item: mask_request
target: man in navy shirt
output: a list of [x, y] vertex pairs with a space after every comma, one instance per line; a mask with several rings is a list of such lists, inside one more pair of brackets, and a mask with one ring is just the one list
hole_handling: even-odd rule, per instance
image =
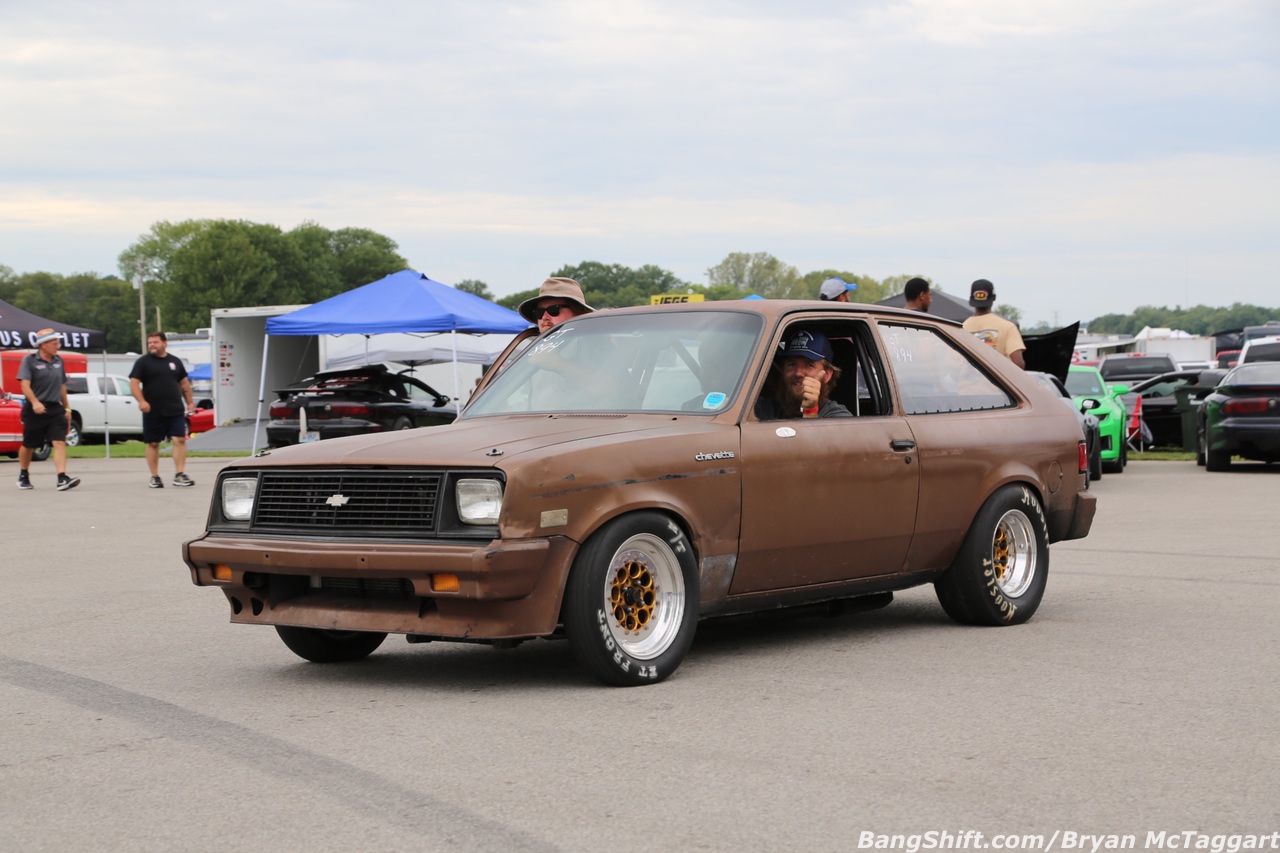
[[148, 353], [137, 360], [130, 373], [131, 390], [143, 414], [143, 439], [146, 444], [146, 457], [151, 476], [149, 484], [151, 488], [163, 488], [164, 484], [159, 474], [159, 444], [171, 438], [173, 442], [172, 454], [176, 470], [173, 485], [177, 487], [189, 487], [195, 484], [184, 472], [186, 456], [187, 416], [193, 408], [193, 393], [183, 362], [175, 356], [167, 354], [167, 337], [163, 331], [154, 331], [147, 337]]

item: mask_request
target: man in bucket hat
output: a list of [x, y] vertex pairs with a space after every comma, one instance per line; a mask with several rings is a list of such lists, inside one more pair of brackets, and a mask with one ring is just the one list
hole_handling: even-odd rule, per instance
[[18, 488], [25, 490], [33, 489], [29, 474], [33, 451], [43, 446], [46, 441], [51, 443], [57, 476], [57, 490], [67, 491], [80, 483], [79, 478], [69, 477], [66, 472], [66, 434], [72, 416], [67, 395], [64, 363], [58, 352], [61, 341], [58, 333], [51, 329], [43, 329], [36, 333], [35, 342], [37, 350], [23, 358], [17, 373], [25, 400], [21, 412], [23, 428], [23, 441], [19, 451], [20, 466]]
[[1023, 353], [1026, 347], [1016, 324], [991, 312], [991, 308], [996, 298], [993, 284], [987, 279], [978, 279], [972, 283], [969, 304], [975, 308], [975, 313], [964, 321], [963, 328], [970, 332], [1008, 358], [1019, 367], [1025, 368]]
[[755, 415], [759, 420], [830, 418], [853, 417], [846, 407], [829, 399], [830, 392], [835, 386], [841, 370], [833, 365], [833, 350], [824, 333], [802, 329], [791, 334], [775, 363], [780, 370], [780, 382], [772, 396], [762, 396], [755, 406]]
[[519, 305], [517, 310], [523, 317], [538, 326], [540, 333], [545, 333], [556, 326], [576, 316], [593, 312], [594, 309], [585, 303], [581, 287], [578, 282], [570, 278], [560, 277], [553, 277], [545, 280], [540, 288], [538, 295], [526, 300]]

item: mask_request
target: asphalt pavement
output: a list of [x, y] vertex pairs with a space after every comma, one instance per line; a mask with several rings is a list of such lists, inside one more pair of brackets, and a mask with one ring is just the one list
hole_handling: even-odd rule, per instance
[[1280, 503], [1280, 466], [1244, 465], [1212, 475], [1190, 463], [1140, 462], [1095, 484], [1100, 509], [1090, 538], [1053, 545], [1047, 596], [1031, 623], [1011, 628], [964, 628], [948, 621], [929, 588], [908, 591], [883, 611], [830, 617], [703, 622], [683, 668], [663, 684], [631, 689], [599, 687], [578, 668], [564, 643], [537, 641], [507, 651], [447, 644], [410, 645], [394, 636], [366, 662], [325, 666], [301, 662], [266, 628], [232, 625], [221, 593], [192, 586], [179, 546], [202, 531], [215, 473], [228, 459], [195, 458], [188, 467], [196, 488], [149, 490], [144, 460], [71, 460], [80, 488], [57, 493], [51, 462], [35, 465], [32, 492], [15, 489], [17, 462], [0, 460], [0, 603], [0, 851], [849, 850], [875, 835], [937, 833], [938, 846], [977, 850], [1008, 833], [1026, 850], [1056, 834], [1055, 850], [1074, 834], [1132, 834], [1142, 850], [1150, 832], [1259, 833], [1280, 831], [1280, 551], [1275, 534]]

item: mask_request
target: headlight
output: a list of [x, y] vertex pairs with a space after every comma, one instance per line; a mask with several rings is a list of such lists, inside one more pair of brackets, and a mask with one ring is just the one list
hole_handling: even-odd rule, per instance
[[456, 499], [459, 520], [464, 524], [477, 525], [497, 525], [502, 506], [503, 494], [501, 482], [491, 479], [459, 479], [456, 485]]
[[225, 478], [221, 484], [222, 516], [229, 521], [248, 521], [251, 517], [255, 500], [257, 484], [257, 478], [240, 478]]

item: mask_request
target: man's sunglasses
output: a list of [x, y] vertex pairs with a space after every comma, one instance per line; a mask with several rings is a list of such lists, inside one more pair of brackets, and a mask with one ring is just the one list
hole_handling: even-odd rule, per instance
[[535, 309], [538, 317], [540, 317], [544, 314], [548, 315], [553, 318], [558, 317], [563, 310], [572, 309], [570, 304], [554, 304]]

